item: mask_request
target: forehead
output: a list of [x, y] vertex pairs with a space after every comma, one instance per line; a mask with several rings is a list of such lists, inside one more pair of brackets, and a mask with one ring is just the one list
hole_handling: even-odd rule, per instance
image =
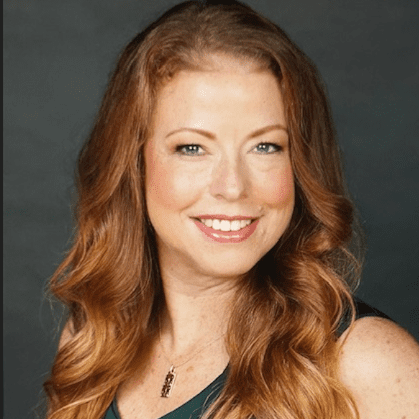
[[230, 99], [239, 99], [240, 94], [243, 101], [256, 99], [262, 101], [264, 96], [267, 101], [274, 99], [283, 101], [280, 89], [280, 84], [277, 78], [264, 62], [259, 62], [253, 59], [244, 57], [237, 58], [227, 54], [209, 54], [199, 56], [199, 64], [194, 65], [192, 69], [180, 70], [162, 84], [157, 92], [155, 113], [162, 110], [165, 103], [172, 102], [170, 106], [174, 106], [173, 102], [177, 102], [177, 108], [188, 101], [195, 102], [195, 106], [206, 101], [207, 105], [218, 102], [226, 102]]
[[154, 116], [154, 129], [164, 129], [166, 125], [175, 126], [189, 125], [197, 128], [226, 127], [230, 125], [249, 127], [249, 129], [260, 128], [264, 125], [279, 124], [286, 126], [281, 93], [277, 79], [271, 72], [255, 70], [241, 66], [236, 62], [223, 62], [222, 66], [210, 70], [198, 71], [180, 71], [159, 90]]
[[156, 86], [158, 96], [164, 88], [175, 80], [181, 75], [196, 73], [218, 73], [243, 75], [251, 73], [271, 72], [268, 64], [265, 59], [259, 61], [245, 56], [237, 57], [227, 53], [202, 53], [198, 55], [193, 53], [188, 61], [181, 63], [175, 61], [167, 66], [169, 67], [162, 71], [162, 76], [157, 82]]

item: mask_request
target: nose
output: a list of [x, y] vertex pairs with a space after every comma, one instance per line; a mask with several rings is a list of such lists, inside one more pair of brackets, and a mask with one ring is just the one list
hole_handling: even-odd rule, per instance
[[246, 196], [247, 184], [247, 173], [245, 165], [241, 162], [240, 158], [226, 156], [218, 161], [213, 170], [210, 188], [210, 193], [218, 199], [223, 199], [229, 201], [234, 201], [242, 198]]

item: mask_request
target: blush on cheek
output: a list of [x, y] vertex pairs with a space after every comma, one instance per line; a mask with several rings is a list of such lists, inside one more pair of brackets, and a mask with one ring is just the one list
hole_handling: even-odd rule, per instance
[[184, 170], [180, 170], [176, 165], [168, 161], [161, 156], [151, 156], [154, 158], [149, 158], [146, 170], [146, 192], [147, 200], [156, 203], [161, 209], [180, 210], [187, 207], [196, 200], [196, 196], [198, 189], [195, 178]]
[[145, 160], [146, 164], [145, 173], [145, 180], [146, 198], [149, 205], [151, 201], [163, 202], [168, 201], [168, 197], [166, 197], [167, 192], [170, 187], [170, 175], [166, 165], [161, 164], [161, 159], [158, 158], [157, 154], [153, 148], [151, 141], [146, 145], [145, 152]]
[[165, 207], [176, 207], [175, 197], [178, 196], [176, 192], [176, 181], [174, 178], [173, 174], [165, 164], [159, 163], [158, 159], [153, 159], [148, 166], [146, 170], [146, 193], [148, 198], [155, 202], [157, 202]]
[[267, 178], [263, 188], [264, 194], [264, 200], [268, 206], [277, 206], [283, 204], [288, 204], [294, 200], [294, 178], [293, 173], [290, 167], [288, 170], [277, 173], [273, 173]]

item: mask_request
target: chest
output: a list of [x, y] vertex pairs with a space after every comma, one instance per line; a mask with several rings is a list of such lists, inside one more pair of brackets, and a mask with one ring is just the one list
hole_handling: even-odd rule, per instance
[[[175, 368], [175, 377], [174, 382], [168, 383], [170, 376], [169, 372], [171, 365], [162, 357], [157, 356], [145, 368], [133, 374], [131, 378], [122, 384], [118, 390], [116, 398], [118, 410], [122, 419], [158, 419], [175, 410], [183, 407], [212, 384], [223, 372], [227, 364], [228, 360], [222, 358], [204, 357], [199, 357], [188, 364]], [[162, 390], [165, 385], [167, 389], [168, 384], [172, 385], [169, 397], [162, 397]]]

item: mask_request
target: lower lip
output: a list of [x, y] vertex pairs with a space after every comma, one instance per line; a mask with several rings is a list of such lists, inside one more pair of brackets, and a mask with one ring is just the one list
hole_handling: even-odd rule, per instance
[[237, 231], [232, 231], [226, 232], [219, 230], [215, 230], [207, 226], [198, 220], [194, 220], [195, 223], [200, 230], [209, 238], [213, 241], [220, 243], [239, 243], [244, 241], [248, 239], [254, 232], [258, 224], [259, 220], [253, 222], [247, 226]]

